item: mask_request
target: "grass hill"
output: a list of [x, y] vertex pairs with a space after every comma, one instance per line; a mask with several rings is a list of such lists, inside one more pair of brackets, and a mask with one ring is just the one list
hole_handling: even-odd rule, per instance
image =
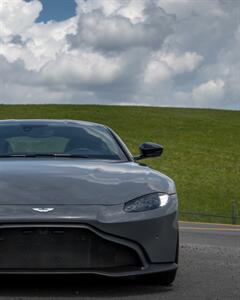
[[[23, 118], [79, 119], [103, 123], [109, 126], [120, 135], [134, 154], [138, 154], [138, 145], [145, 141], [151, 141], [162, 144], [165, 150], [161, 158], [145, 160], [144, 162], [170, 176], [176, 181], [180, 202], [180, 210], [223, 215], [231, 215], [231, 200], [237, 200], [240, 212], [240, 111], [207, 110], [202, 109], [162, 108], [138, 107], [106, 106], [88, 105], [90, 106], [66, 105], [0, 105], [0, 119]], [[231, 222], [229, 220], [221, 220], [208, 217], [181, 215], [181, 219], [188, 219]]]

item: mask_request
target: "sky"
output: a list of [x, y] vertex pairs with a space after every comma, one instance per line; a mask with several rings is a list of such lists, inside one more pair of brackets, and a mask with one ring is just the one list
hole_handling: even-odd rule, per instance
[[[77, 3], [73, 0], [41, 0], [42, 8], [42, 9], [36, 21], [39, 22], [58, 21], [58, 22], [72, 17], [75, 16]], [[28, 0], [28, 2], [29, 2], [33, 0]]]
[[0, 103], [12, 104], [17, 103], [58, 103], [140, 105], [230, 109], [240, 110], [240, 0], [60, 0], [0, 0]]

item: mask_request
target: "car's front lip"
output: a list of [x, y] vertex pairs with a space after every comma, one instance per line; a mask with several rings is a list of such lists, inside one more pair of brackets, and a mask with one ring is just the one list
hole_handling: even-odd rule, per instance
[[126, 277], [142, 275], [149, 274], [159, 273], [163, 272], [172, 271], [176, 270], [178, 266], [177, 265], [176, 263], [162, 263], [160, 264], [150, 264], [146, 267], [137, 269], [138, 268], [124, 268], [112, 270], [104, 271], [106, 270], [77, 270], [73, 269], [63, 270], [52, 270], [48, 269], [42, 270], [7, 270], [9, 269], [4, 270], [0, 270], [0, 274], [81, 274], [98, 275], [110, 277]]

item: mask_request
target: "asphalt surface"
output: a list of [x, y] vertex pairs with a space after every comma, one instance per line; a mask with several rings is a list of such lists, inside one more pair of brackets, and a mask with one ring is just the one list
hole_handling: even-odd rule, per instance
[[75, 299], [140, 299], [144, 300], [161, 299], [212, 299], [240, 299], [240, 226], [223, 225], [180, 222], [180, 265], [176, 280], [173, 285], [169, 287], [165, 287], [137, 281], [133, 279], [129, 280], [116, 280], [104, 279], [97, 277], [86, 278], [73, 276], [69, 277], [19, 277], [8, 276], [0, 277], [0, 299], [32, 299], [36, 300], [41, 299]]

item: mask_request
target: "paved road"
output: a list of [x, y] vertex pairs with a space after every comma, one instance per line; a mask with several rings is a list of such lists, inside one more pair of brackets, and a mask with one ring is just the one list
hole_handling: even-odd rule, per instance
[[228, 226], [211, 224], [191, 223], [180, 222], [180, 266], [176, 281], [172, 287], [164, 287], [153, 285], [140, 283], [134, 280], [112, 280], [100, 279], [96, 277], [85, 279], [81, 277], [71, 277], [67, 279], [63, 277], [57, 277], [55, 281], [50, 277], [45, 278], [15, 277], [0, 278], [0, 299], [8, 300], [9, 299], [62, 299], [66, 300], [77, 299], [122, 299], [158, 300], [165, 299], [194, 299], [225, 299], [240, 299], [240, 226]]

